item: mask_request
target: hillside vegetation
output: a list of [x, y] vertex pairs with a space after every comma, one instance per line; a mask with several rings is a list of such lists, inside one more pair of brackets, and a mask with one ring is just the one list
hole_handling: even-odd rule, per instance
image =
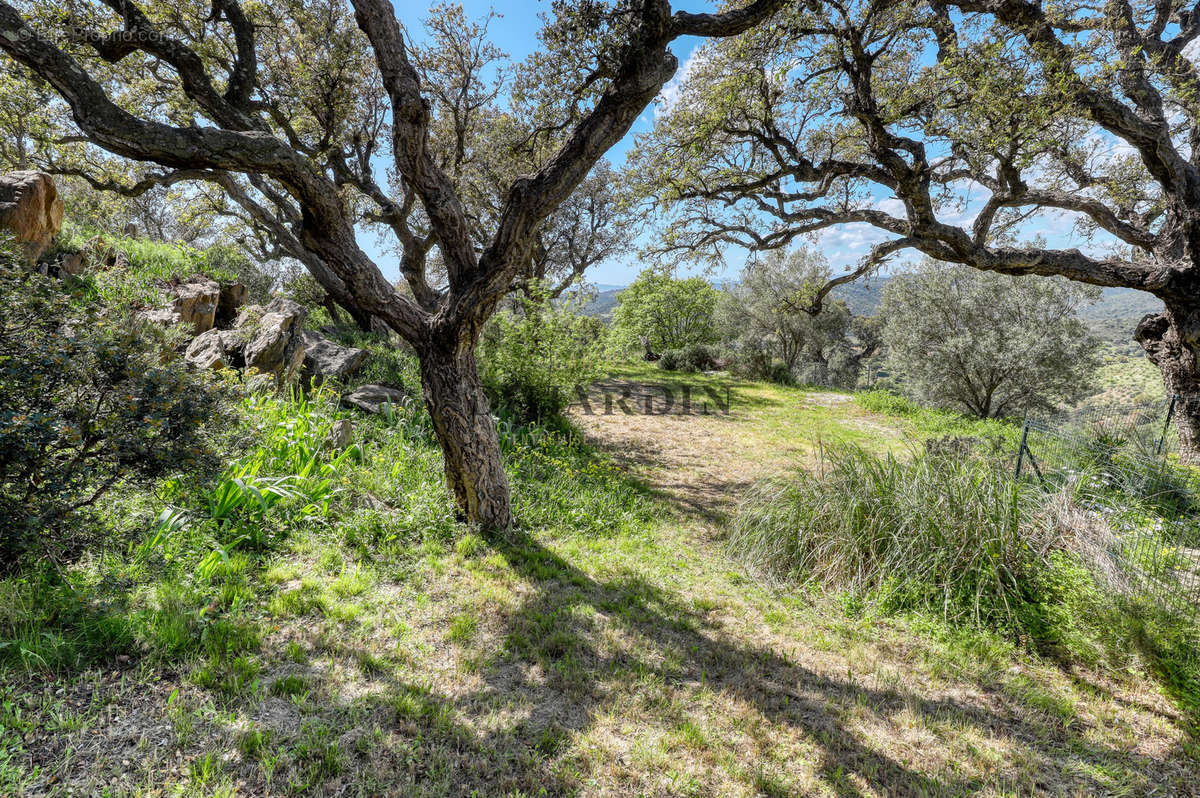
[[[254, 393], [232, 372], [210, 385], [229, 413], [214, 437], [215, 467], [114, 489], [94, 516], [108, 543], [82, 555], [62, 582], [49, 567], [0, 580], [0, 793], [143, 795], [535, 795], [539, 794], [816, 795], [1021, 794], [1037, 788], [1068, 794], [1187, 792], [1198, 780], [1192, 670], [1163, 678], [1164, 651], [1130, 641], [1167, 642], [1152, 626], [1100, 629], [1074, 624], [1076, 590], [1057, 580], [1040, 597], [1042, 630], [971, 618], [970, 599], [948, 611], [930, 595], [893, 589], [887, 602], [869, 579], [795, 580], [800, 561], [755, 555], [746, 533], [771, 483], [802, 466], [818, 481], [846, 450], [909, 461], [927, 440], [970, 437], [1011, 452], [1019, 427], [924, 409], [885, 393], [851, 394], [611, 363], [585, 403], [576, 403], [565, 421], [521, 425], [502, 418], [499, 429], [520, 527], [491, 538], [456, 521], [428, 416], [419, 402], [405, 402], [374, 416], [340, 406], [336, 382], [308, 392]], [[148, 245], [128, 247], [130, 266], [88, 277], [74, 301], [160, 303], [160, 285], [185, 273], [217, 271], [193, 252]], [[695, 413], [606, 413], [604, 396], [664, 385], [698, 398]], [[381, 340], [344, 332], [373, 351], [363, 376], [418, 392], [414, 359]], [[831, 483], [804, 496], [852, 496], [852, 487]], [[334, 426], [353, 423], [347, 445], [334, 444]]]

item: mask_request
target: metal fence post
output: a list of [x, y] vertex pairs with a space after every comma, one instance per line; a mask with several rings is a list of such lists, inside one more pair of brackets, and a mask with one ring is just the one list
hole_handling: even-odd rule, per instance
[[1028, 418], [1024, 423], [1019, 447], [1015, 470], [1014, 479], [1019, 479], [1022, 471], [1024, 457], [1027, 447], [1027, 442], [1029, 427]]
[[1156, 450], [1156, 454], [1162, 454], [1165, 446], [1165, 442], [1179, 397], [1178, 393], [1172, 396], [1172, 397], [1165, 420], [1163, 430]]

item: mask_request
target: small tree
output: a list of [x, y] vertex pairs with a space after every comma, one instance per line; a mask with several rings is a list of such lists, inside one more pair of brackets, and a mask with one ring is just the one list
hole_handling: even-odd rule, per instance
[[1074, 401], [1084, 395], [1098, 361], [1098, 343], [1075, 313], [1098, 298], [1098, 289], [1058, 278], [1019, 278], [977, 271], [969, 267], [927, 261], [914, 273], [894, 277], [885, 287], [881, 312], [889, 364], [921, 398], [935, 404], [958, 407], [980, 417], [998, 417], [1051, 406], [1060, 401]]
[[516, 300], [517, 308], [499, 312], [490, 319], [481, 337], [479, 348], [481, 378], [489, 399], [497, 409], [510, 414], [520, 421], [548, 421], [560, 415], [574, 398], [576, 386], [588, 384], [598, 377], [600, 321], [579, 314], [573, 304], [552, 302], [546, 291], [533, 283]]
[[650, 352], [659, 353], [667, 349], [678, 349], [693, 345], [714, 343], [717, 338], [714, 316], [718, 293], [705, 279], [698, 277], [678, 279], [653, 269], [647, 269], [627, 288], [618, 295], [618, 304], [613, 313], [613, 338], [616, 345], [626, 350], [643, 347]]

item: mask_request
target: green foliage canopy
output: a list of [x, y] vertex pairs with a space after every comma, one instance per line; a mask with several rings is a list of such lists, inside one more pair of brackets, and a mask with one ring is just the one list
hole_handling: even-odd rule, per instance
[[954, 407], [983, 418], [1003, 416], [1052, 407], [1056, 403], [1081, 399], [1099, 362], [1098, 343], [1077, 315], [1078, 308], [1098, 299], [1099, 290], [1061, 279], [1015, 278], [927, 260], [916, 272], [892, 278], [885, 289], [881, 311], [889, 364], [921, 398], [936, 405]]
[[695, 344], [715, 343], [717, 336], [714, 315], [718, 297], [718, 291], [703, 277], [676, 278], [654, 269], [646, 269], [618, 296], [618, 304], [613, 313], [612, 337], [615, 345], [625, 351], [634, 351], [647, 347], [655, 352], [671, 349], [680, 349]]

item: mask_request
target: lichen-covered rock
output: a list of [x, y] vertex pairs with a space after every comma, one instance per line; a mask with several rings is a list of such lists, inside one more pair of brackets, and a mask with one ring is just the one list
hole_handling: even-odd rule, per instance
[[337, 450], [341, 450], [347, 448], [352, 443], [355, 429], [353, 422], [348, 419], [340, 419], [334, 422], [328, 434], [326, 439], [330, 446]]
[[214, 327], [221, 291], [221, 285], [210, 278], [199, 276], [194, 276], [172, 286], [171, 290], [174, 295], [171, 305], [171, 310], [178, 315], [180, 323], [192, 324], [195, 334], [204, 333]]
[[389, 403], [396, 407], [403, 407], [409, 400], [409, 396], [405, 391], [389, 386], [378, 384], [367, 384], [358, 387], [343, 396], [341, 402], [346, 405], [355, 407], [371, 413], [379, 413], [385, 404]]
[[303, 307], [290, 299], [276, 298], [264, 308], [249, 305], [239, 316], [235, 326], [245, 337], [244, 359], [246, 367], [256, 369], [260, 372], [275, 374], [278, 382], [291, 379], [298, 371], [304, 359], [305, 348], [303, 334], [303, 323], [307, 314]]
[[242, 352], [244, 343], [237, 333], [230, 331], [211, 329], [194, 338], [185, 351], [184, 358], [187, 363], [200, 369], [211, 369], [236, 368], [241, 366], [244, 359]]
[[307, 331], [303, 333], [305, 348], [303, 370], [304, 374], [316, 382], [331, 378], [343, 379], [357, 371], [361, 366], [368, 353], [362, 349], [342, 346], [315, 332]]
[[33, 171], [19, 171], [0, 176], [0, 228], [10, 230], [21, 245], [26, 258], [32, 264], [44, 252], [61, 228], [63, 213], [63, 203], [53, 179], [49, 174]]
[[87, 258], [85, 253], [81, 252], [75, 252], [65, 256], [60, 260], [58, 265], [61, 273], [72, 275], [79, 275], [84, 271], [87, 265]]

